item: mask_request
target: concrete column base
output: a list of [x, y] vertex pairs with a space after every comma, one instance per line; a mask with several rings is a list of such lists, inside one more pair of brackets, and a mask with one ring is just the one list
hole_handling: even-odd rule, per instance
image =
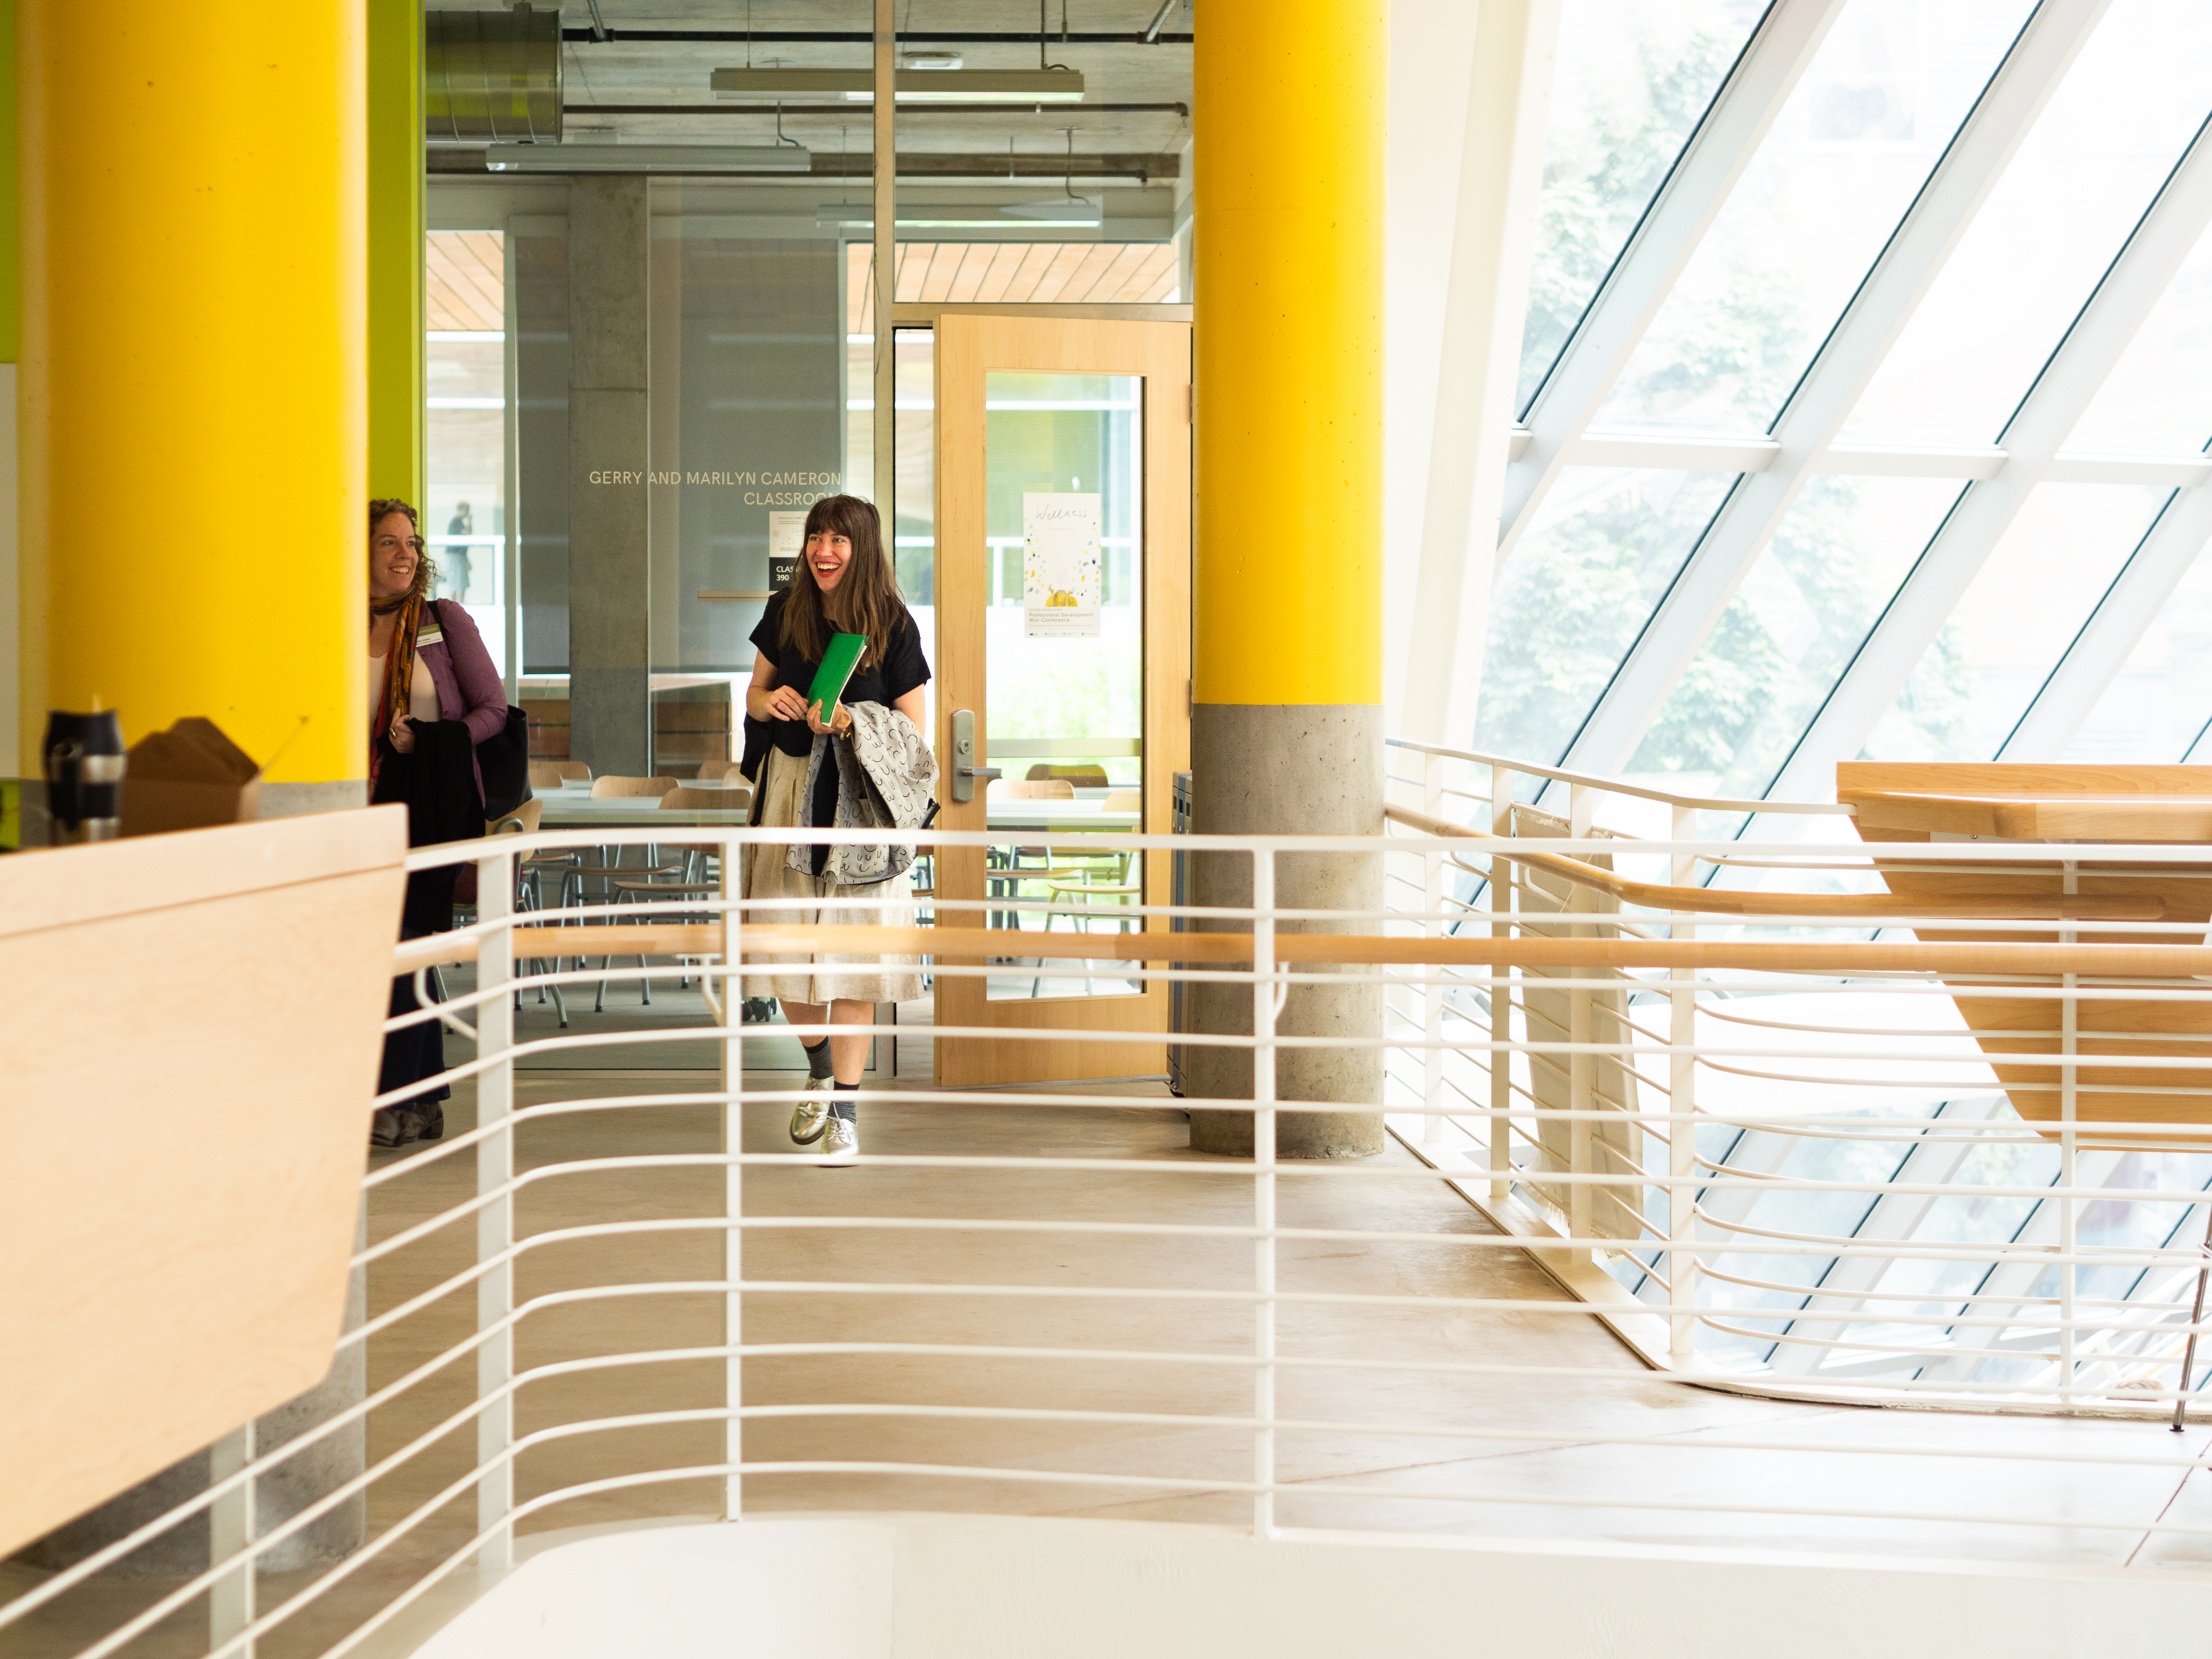
[[[1383, 824], [1382, 710], [1372, 705], [1199, 705], [1192, 720], [1193, 831], [1200, 834], [1379, 836]], [[1276, 1155], [1291, 1158], [1363, 1158], [1382, 1150], [1382, 1058], [1380, 1048], [1279, 1050], [1276, 1098], [1345, 1103], [1345, 1110], [1282, 1112], [1277, 1116]], [[1380, 911], [1384, 891], [1380, 854], [1290, 854], [1276, 860], [1276, 907]], [[1385, 1005], [1380, 985], [1292, 987], [1276, 1028], [1280, 1035], [1380, 1036]], [[1185, 1048], [1184, 1087], [1189, 1098], [1252, 1098], [1250, 1051], [1193, 1044]], [[1198, 854], [1191, 859], [1189, 902], [1200, 906], [1250, 906], [1252, 860], [1246, 854]], [[1188, 986], [1184, 1004], [1195, 1032], [1249, 1035], [1253, 1030], [1251, 989], [1240, 984]], [[1254, 1119], [1247, 1114], [1199, 1109], [1191, 1111], [1192, 1149], [1249, 1158], [1255, 1152]], [[1376, 932], [1378, 924], [1358, 921], [1284, 922], [1281, 932]], [[1240, 921], [1196, 923], [1204, 931], [1243, 932]]]

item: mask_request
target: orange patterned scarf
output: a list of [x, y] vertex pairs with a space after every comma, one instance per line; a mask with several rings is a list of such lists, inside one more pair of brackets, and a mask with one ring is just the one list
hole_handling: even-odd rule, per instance
[[417, 654], [417, 636], [426, 601], [420, 592], [410, 592], [398, 602], [397, 623], [370, 732], [373, 776], [380, 753], [379, 744], [397, 714], [409, 708], [411, 681]]

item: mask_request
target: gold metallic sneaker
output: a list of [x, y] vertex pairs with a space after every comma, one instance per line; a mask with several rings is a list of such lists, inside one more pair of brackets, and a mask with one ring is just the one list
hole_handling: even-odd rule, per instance
[[829, 1079], [820, 1079], [812, 1085], [819, 1092], [799, 1103], [791, 1119], [789, 1131], [792, 1140], [800, 1146], [810, 1146], [821, 1138], [832, 1115], [832, 1098], [829, 1091]]

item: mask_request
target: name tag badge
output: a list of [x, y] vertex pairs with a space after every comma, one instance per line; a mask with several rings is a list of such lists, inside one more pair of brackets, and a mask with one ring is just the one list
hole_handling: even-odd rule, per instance
[[442, 643], [442, 629], [432, 626], [425, 626], [418, 629], [416, 639], [417, 648], [434, 643]]

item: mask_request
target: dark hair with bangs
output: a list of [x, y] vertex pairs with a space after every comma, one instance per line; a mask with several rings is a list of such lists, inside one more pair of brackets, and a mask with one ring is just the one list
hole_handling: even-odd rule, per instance
[[882, 538], [878, 512], [872, 503], [847, 494], [817, 499], [809, 511], [804, 529], [806, 539], [827, 532], [843, 536], [852, 544], [852, 556], [836, 587], [826, 595], [817, 585], [811, 565], [802, 554], [782, 605], [781, 638], [809, 661], [819, 662], [835, 632], [865, 634], [868, 642], [860, 661], [865, 665], [879, 664], [906, 611]]

